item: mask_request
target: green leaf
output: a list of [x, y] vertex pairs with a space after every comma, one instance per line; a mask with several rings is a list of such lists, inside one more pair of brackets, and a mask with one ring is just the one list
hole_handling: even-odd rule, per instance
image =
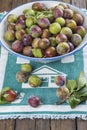
[[87, 100], [87, 95], [81, 96], [82, 97], [78, 96], [76, 97], [74, 94], [73, 96], [69, 98], [69, 106], [70, 104], [71, 108], [75, 108], [77, 105], [86, 100]]
[[87, 85], [84, 86], [84, 87], [79, 90], [75, 92], [74, 93], [74, 94], [77, 98], [80, 97], [78, 98], [83, 97], [87, 96]]
[[76, 82], [75, 80], [67, 80], [66, 86], [69, 90], [71, 94], [76, 88], [77, 87]]
[[74, 97], [69, 98], [69, 105], [72, 107], [70, 108], [74, 108], [81, 102], [80, 99], [78, 99], [73, 96]]
[[69, 100], [69, 106], [70, 104], [71, 108], [75, 108], [77, 105], [83, 101], [85, 101], [87, 98], [87, 82], [84, 72], [80, 72], [80, 73], [77, 79], [77, 82], [73, 80], [68, 80], [67, 84], [67, 88], [69, 89], [72, 94], [73, 95], [70, 95], [68, 102]]
[[37, 12], [35, 17], [37, 20], [41, 18], [51, 18], [53, 15], [52, 10], [46, 10], [48, 11]]
[[78, 89], [77, 90], [81, 89], [82, 88], [86, 85], [87, 85], [87, 80], [85, 75], [84, 72], [80, 72], [79, 76], [77, 80]]
[[87, 96], [82, 96], [84, 97], [80, 97], [81, 102], [85, 101], [86, 99], [87, 101]]
[[75, 108], [77, 105], [83, 101], [87, 100], [87, 86], [85, 85], [86, 86], [77, 91], [74, 91], [73, 95], [69, 98], [69, 105], [72, 107], [70, 108]]

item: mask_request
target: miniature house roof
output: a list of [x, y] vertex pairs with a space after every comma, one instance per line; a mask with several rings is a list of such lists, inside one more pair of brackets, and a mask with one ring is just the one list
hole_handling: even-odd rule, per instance
[[50, 75], [48, 74], [52, 75], [50, 74], [54, 75], [57, 74], [66, 76], [66, 74], [57, 70], [50, 67], [46, 65], [41, 66], [40, 68], [36, 69], [33, 71], [32, 70], [32, 74], [35, 74], [46, 75], [44, 74], [48, 75], [46, 74]]

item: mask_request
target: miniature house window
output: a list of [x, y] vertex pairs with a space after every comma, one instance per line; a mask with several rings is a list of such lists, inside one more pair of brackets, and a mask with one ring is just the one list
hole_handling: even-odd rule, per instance
[[48, 77], [43, 77], [42, 80], [43, 82], [47, 82], [48, 81]]
[[54, 83], [54, 80], [55, 76], [51, 76], [51, 83]]

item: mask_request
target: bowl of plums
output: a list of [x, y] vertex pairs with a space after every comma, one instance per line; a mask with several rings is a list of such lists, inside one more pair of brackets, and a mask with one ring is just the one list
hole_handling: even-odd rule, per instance
[[55, 1], [35, 1], [37, 2], [33, 2], [21, 5], [22, 6], [17, 7], [6, 14], [1, 21], [0, 26], [0, 39], [1, 45], [11, 53], [15, 55], [16, 56], [26, 59], [38, 62], [45, 63], [56, 61], [67, 56], [69, 56], [82, 49], [87, 43], [87, 36], [86, 31], [87, 33], [87, 17], [85, 13], [78, 8], [72, 5], [61, 2]]

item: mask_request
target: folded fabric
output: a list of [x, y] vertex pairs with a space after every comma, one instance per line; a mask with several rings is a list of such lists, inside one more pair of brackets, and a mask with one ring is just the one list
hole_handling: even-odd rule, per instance
[[[54, 82], [54, 77], [59, 74], [66, 75], [68, 79], [76, 79], [80, 71], [84, 71], [87, 76], [87, 66], [86, 68], [87, 62], [87, 46], [85, 47], [74, 55], [69, 56], [62, 59], [58, 61], [50, 63], [45, 64], [41, 63], [34, 62], [17, 57], [14, 56], [10, 54], [2, 47], [1, 46], [0, 53], [0, 90], [3, 88], [8, 86], [12, 88], [20, 94], [19, 98], [10, 104], [8, 104], [0, 105], [0, 119], [17, 118], [43, 118], [60, 119], [58, 118], [64, 119], [68, 118], [73, 119], [76, 117], [81, 117], [79, 118], [87, 119], [87, 103], [86, 101], [83, 103], [79, 105], [74, 109], [71, 109], [67, 102], [61, 105], [55, 105], [56, 101], [57, 103], [58, 98], [56, 95], [56, 91], [57, 87]], [[33, 69], [32, 73], [31, 74], [37, 75], [43, 79], [43, 81], [41, 87], [34, 88], [30, 87], [28, 83], [18, 83], [16, 80], [16, 74], [20, 69], [20, 65], [24, 63], [29, 63], [32, 65]], [[28, 104], [28, 97], [31, 95], [35, 95], [40, 97], [42, 101], [42, 103], [39, 107], [35, 108], [34, 108], [29, 105]], [[1, 12], [0, 17], [5, 14], [2, 14]], [[83, 11], [86, 12], [86, 10]]]

